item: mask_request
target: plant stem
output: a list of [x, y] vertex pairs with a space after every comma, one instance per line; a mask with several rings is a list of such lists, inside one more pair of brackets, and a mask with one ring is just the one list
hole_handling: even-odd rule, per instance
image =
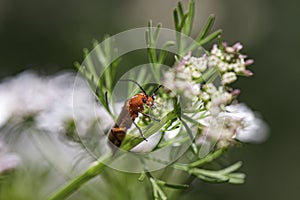
[[226, 147], [219, 149], [216, 151], [210, 154], [209, 154], [205, 157], [204, 158], [189, 164], [189, 166], [190, 168], [203, 166], [203, 165], [213, 161], [214, 160], [222, 155], [227, 149]]
[[59, 200], [67, 198], [69, 196], [79, 189], [82, 185], [101, 173], [104, 169], [105, 168], [105, 164], [103, 163], [109, 162], [109, 161], [112, 157], [112, 153], [100, 161], [98, 161], [98, 163], [92, 166], [86, 171], [73, 180], [68, 184], [60, 190], [58, 191], [50, 197], [49, 196], [48, 200]]
[[190, 168], [199, 167], [211, 162], [223, 154], [227, 149], [228, 148], [224, 147], [212, 153], [201, 159], [189, 164], [176, 164], [176, 163], [172, 166], [176, 169], [182, 170], [185, 171], [189, 171]]

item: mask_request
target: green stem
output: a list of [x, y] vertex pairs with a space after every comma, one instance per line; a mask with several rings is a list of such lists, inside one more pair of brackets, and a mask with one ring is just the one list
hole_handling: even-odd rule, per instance
[[201, 159], [189, 164], [179, 164], [181, 163], [175, 164], [172, 166], [176, 169], [178, 169], [184, 171], [189, 171], [190, 168], [199, 167], [211, 162], [223, 154], [227, 149], [226, 147], [225, 147], [218, 150], [213, 153], [212, 153]]
[[47, 199], [50, 200], [59, 200], [67, 198], [69, 196], [79, 189], [80, 187], [93, 178], [98, 175], [104, 170], [105, 166], [104, 162], [105, 163], [107, 162], [111, 159], [112, 155], [112, 154], [106, 157], [101, 161], [100, 161], [95, 165], [91, 166], [89, 169], [79, 176], [73, 180], [68, 184], [60, 190]]
[[209, 154], [204, 158], [189, 164], [190, 169], [191, 168], [196, 167], [203, 166], [203, 165], [213, 161], [214, 160], [220, 156], [225, 152], [227, 148], [222, 148], [218, 150], [210, 154]]

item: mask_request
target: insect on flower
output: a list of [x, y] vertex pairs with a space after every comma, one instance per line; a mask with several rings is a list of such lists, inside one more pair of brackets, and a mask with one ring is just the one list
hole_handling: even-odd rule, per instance
[[112, 142], [115, 146], [120, 147], [121, 144], [125, 137], [126, 133], [126, 131], [130, 128], [132, 124], [134, 124], [138, 130], [142, 138], [146, 141], [147, 141], [146, 137], [143, 134], [141, 129], [140, 128], [134, 121], [138, 116], [140, 112], [143, 116], [144, 116], [148, 117], [156, 121], [160, 121], [159, 120], [143, 112], [144, 110], [144, 105], [145, 105], [151, 108], [155, 108], [154, 102], [155, 100], [155, 94], [157, 91], [162, 85], [160, 85], [154, 90], [152, 95], [148, 95], [146, 92], [139, 83], [133, 80], [128, 79], [120, 80], [122, 81], [130, 81], [134, 83], [139, 87], [142, 92], [137, 94], [128, 100], [126, 101], [116, 122], [113, 128], [112, 128], [108, 138], [110, 142]]

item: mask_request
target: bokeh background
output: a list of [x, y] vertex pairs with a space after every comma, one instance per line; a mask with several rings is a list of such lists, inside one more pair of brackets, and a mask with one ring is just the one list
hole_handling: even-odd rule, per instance
[[[243, 160], [244, 164], [242, 170], [247, 173], [247, 181], [244, 185], [214, 184], [207, 184], [199, 181], [195, 182], [182, 198], [189, 199], [249, 199], [263, 200], [268, 199], [299, 199], [300, 161], [299, 95], [300, 59], [300, 28], [299, 24], [300, 14], [300, 2], [295, 0], [286, 1], [274, 0], [225, 0], [196, 0], [196, 17], [194, 23], [194, 29], [198, 32], [210, 13], [214, 13], [217, 17], [215, 29], [220, 28], [224, 30], [223, 39], [231, 43], [241, 41], [245, 46], [244, 52], [256, 60], [251, 69], [255, 74], [251, 79], [241, 78], [236, 85], [243, 89], [240, 98], [253, 109], [259, 111], [270, 127], [271, 134], [269, 139], [263, 144], [257, 145], [247, 145], [232, 152], [231, 157], [237, 160]], [[0, 0], [0, 80], [6, 77], [15, 75], [25, 70], [31, 69], [43, 74], [51, 74], [65, 70], [74, 70], [73, 61], [83, 61], [82, 49], [86, 47], [92, 48], [91, 39], [101, 40], [106, 33], [112, 35], [133, 28], [146, 26], [150, 18], [155, 24], [162, 21], [163, 27], [173, 28], [172, 17], [172, 11], [178, 1], [172, 0], [112, 0], [108, 1], [100, 0], [88, 0], [84, 1], [76, 0], [46, 0], [42, 1], [34, 0]]]

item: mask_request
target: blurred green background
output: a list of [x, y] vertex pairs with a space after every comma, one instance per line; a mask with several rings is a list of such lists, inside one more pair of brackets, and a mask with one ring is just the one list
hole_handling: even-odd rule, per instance
[[[209, 14], [214, 13], [217, 17], [215, 29], [220, 28], [224, 30], [223, 39], [231, 43], [241, 41], [245, 46], [244, 52], [256, 60], [251, 69], [256, 73], [251, 79], [241, 78], [236, 86], [242, 89], [240, 100], [246, 103], [255, 110], [259, 111], [270, 126], [271, 135], [266, 143], [259, 145], [248, 145], [231, 153], [233, 159], [244, 161], [243, 171], [247, 173], [247, 180], [244, 185], [206, 184], [197, 180], [182, 198], [187, 199], [193, 199], [197, 196], [201, 199], [255, 199], [259, 200], [272, 199], [299, 199], [300, 177], [300, 134], [298, 120], [300, 92], [295, 87], [299, 86], [300, 66], [299, 54], [300, 50], [300, 28], [299, 24], [300, 14], [300, 1], [292, 0], [288, 1], [272, 0], [250, 0], [246, 1], [234, 0], [196, 0], [196, 16], [194, 24], [194, 29], [199, 31]], [[0, 79], [13, 75], [27, 69], [33, 69], [42, 73], [49, 74], [63, 70], [73, 69], [73, 61], [82, 61], [82, 49], [85, 47], [92, 48], [91, 39], [101, 40], [106, 33], [112, 35], [132, 28], [146, 26], [149, 19], [153, 20], [155, 24], [162, 21], [163, 27], [173, 28], [172, 17], [172, 11], [178, 1], [172, 0], [112, 0], [108, 1], [100, 0], [88, 0], [84, 1], [76, 0], [46, 0], [42, 1], [34, 0], [0, 0]]]

